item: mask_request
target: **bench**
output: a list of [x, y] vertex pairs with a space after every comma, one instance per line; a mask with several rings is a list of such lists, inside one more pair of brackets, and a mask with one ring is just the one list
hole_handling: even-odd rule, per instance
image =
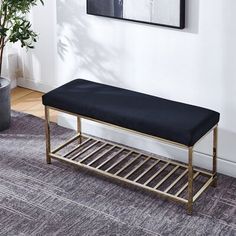
[[[47, 163], [51, 163], [52, 158], [76, 165], [95, 172], [142, 188], [157, 193], [162, 196], [187, 204], [188, 212], [192, 213], [193, 204], [199, 197], [210, 185], [216, 186], [217, 176], [217, 143], [218, 125], [220, 114], [211, 110], [140, 93], [124, 89], [80, 79], [76, 79], [44, 95], [42, 99], [45, 107], [46, 133], [46, 149]], [[160, 140], [188, 150], [188, 163], [186, 164], [158, 158], [146, 154], [133, 149], [102, 140], [82, 135], [81, 126], [81, 118], [90, 120], [126, 130]], [[49, 110], [51, 109], [56, 110], [77, 116], [77, 134], [65, 143], [54, 149], [51, 148], [50, 132], [50, 121]], [[213, 167], [211, 172], [193, 168], [193, 160], [194, 146], [211, 131], [213, 131]], [[206, 180], [195, 193], [193, 186], [195, 180], [202, 175]], [[74, 147], [65, 153], [61, 154], [64, 148], [74, 143]], [[184, 181], [186, 177], [188, 181]]]

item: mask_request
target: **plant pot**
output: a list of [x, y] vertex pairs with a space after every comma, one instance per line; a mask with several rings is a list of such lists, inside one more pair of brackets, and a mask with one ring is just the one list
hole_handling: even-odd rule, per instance
[[10, 126], [11, 116], [10, 99], [10, 80], [0, 77], [0, 85], [1, 83], [0, 90], [0, 131], [2, 131], [8, 129]]

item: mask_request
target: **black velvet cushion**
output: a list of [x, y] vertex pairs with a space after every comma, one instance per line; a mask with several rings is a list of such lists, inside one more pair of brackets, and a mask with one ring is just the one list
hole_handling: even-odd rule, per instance
[[79, 79], [68, 83], [48, 93], [43, 96], [43, 104], [49, 106], [91, 118], [106, 122], [126, 128], [172, 141], [189, 146], [193, 146], [200, 138], [219, 122], [219, 113], [214, 111], [199, 107], [185, 104], [164, 99], [132, 91], [110, 86]]

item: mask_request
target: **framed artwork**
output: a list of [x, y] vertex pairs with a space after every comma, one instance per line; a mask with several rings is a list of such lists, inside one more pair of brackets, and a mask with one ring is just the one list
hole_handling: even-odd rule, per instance
[[182, 29], [185, 27], [185, 0], [87, 0], [87, 14], [114, 18], [145, 23], [158, 25], [175, 28]]

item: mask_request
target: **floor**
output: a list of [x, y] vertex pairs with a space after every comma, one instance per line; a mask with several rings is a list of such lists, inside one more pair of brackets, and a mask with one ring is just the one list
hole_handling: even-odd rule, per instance
[[[51, 165], [46, 164], [44, 124], [43, 120], [34, 116], [12, 111], [12, 121], [10, 129], [0, 133], [0, 236], [117, 236], [192, 236], [196, 235], [215, 236], [236, 236], [236, 179], [219, 174], [218, 188], [210, 188], [199, 199], [195, 204], [193, 215], [189, 216], [183, 206], [172, 201], [165, 200], [151, 193], [95, 175], [87, 171], [53, 160]], [[73, 130], [69, 130], [52, 123], [52, 134], [53, 146], [57, 146], [75, 134]], [[82, 155], [89, 155], [93, 150], [89, 149]], [[82, 150], [86, 149], [86, 146], [82, 146]]]
[[[0, 134], [0, 235], [41, 235], [45, 236], [58, 235], [94, 236], [103, 235], [157, 236], [164, 235], [217, 235], [232, 236], [236, 235], [236, 214], [235, 179], [226, 176], [220, 175], [218, 188], [211, 188], [199, 199], [194, 208], [193, 216], [188, 216], [183, 206], [162, 199], [147, 193], [120, 185], [76, 169], [54, 160], [51, 166], [45, 164], [45, 153], [44, 122], [40, 119], [21, 113], [13, 112], [11, 129]], [[44, 118], [44, 110], [41, 99], [42, 93], [18, 87], [12, 91], [12, 110], [31, 114], [40, 118]], [[55, 129], [54, 138], [56, 143], [61, 143], [72, 131], [53, 124]], [[57, 113], [52, 114], [53, 120], [57, 120]]]
[[[42, 118], [44, 118], [44, 107], [42, 104], [42, 97], [43, 93], [24, 88], [20, 87], [19, 87], [12, 89], [11, 96], [11, 108], [16, 111], [34, 115], [35, 116]], [[51, 118], [52, 121], [56, 121], [57, 117], [57, 113], [54, 111], [52, 111]]]

